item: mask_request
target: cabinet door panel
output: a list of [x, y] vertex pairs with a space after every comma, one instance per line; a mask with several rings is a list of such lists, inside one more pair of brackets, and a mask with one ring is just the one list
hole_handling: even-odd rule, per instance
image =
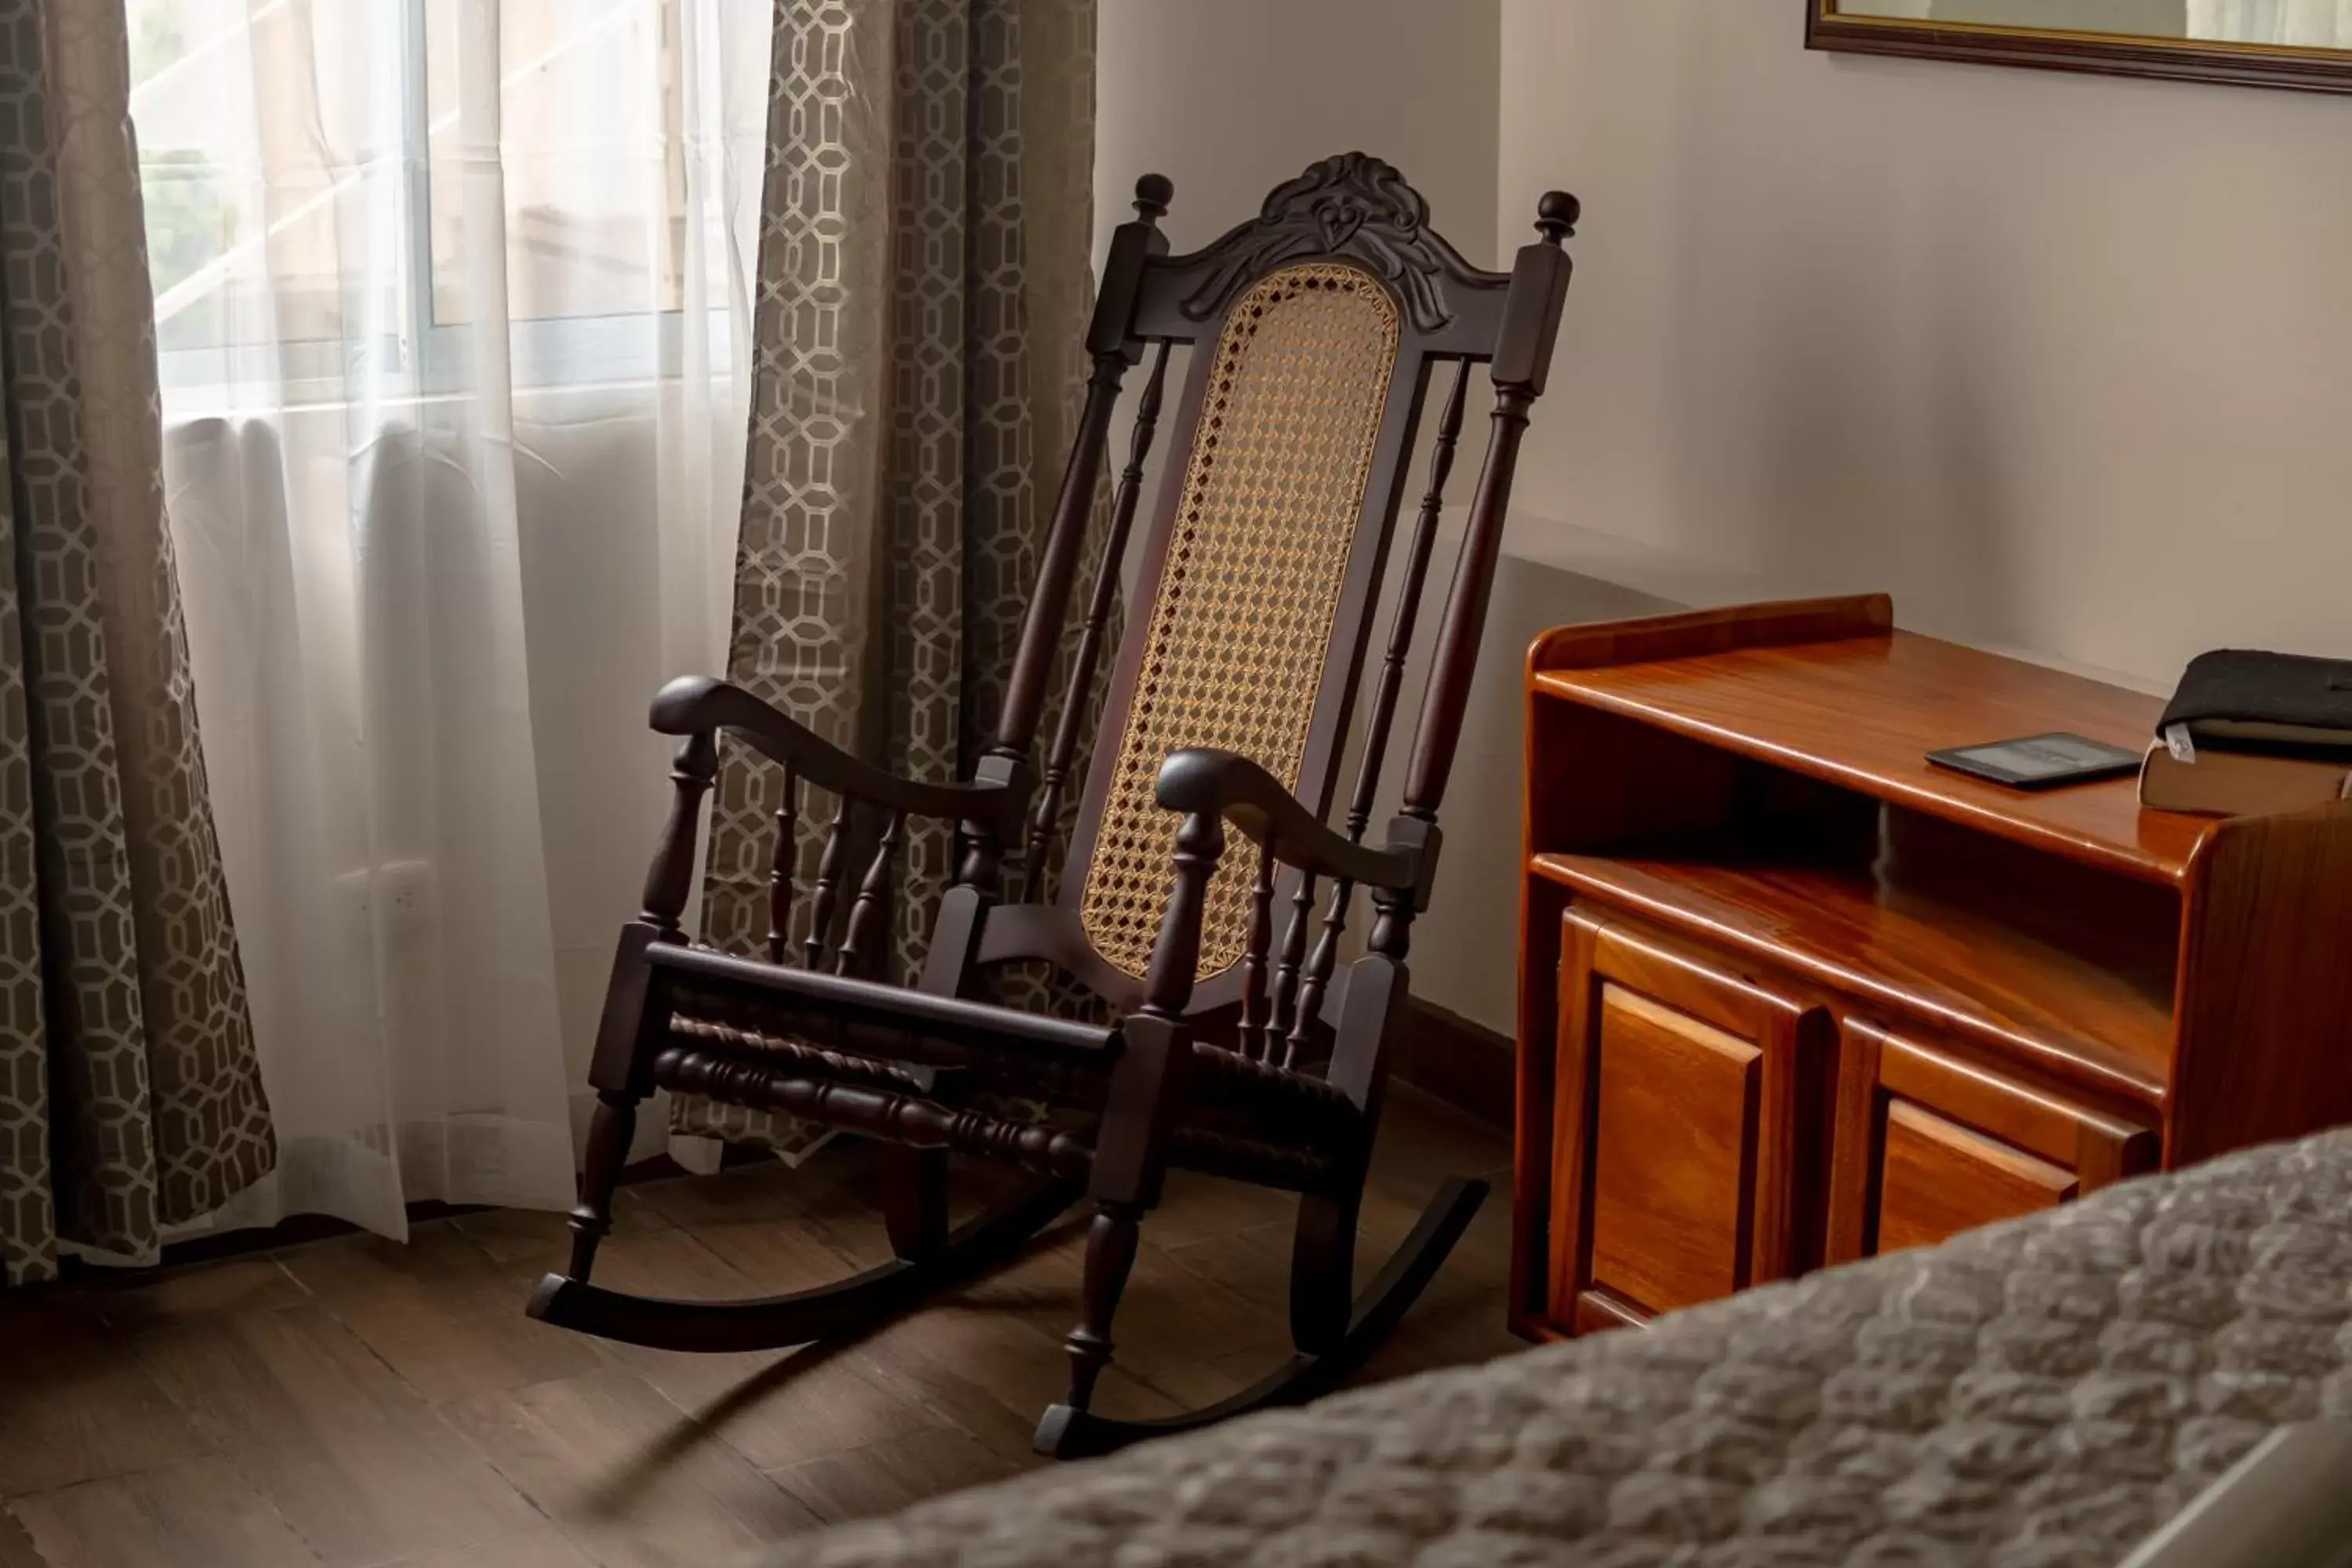
[[1555, 1096], [1548, 1320], [1559, 1331], [1585, 1332], [1707, 1300], [1801, 1270], [1818, 1257], [1819, 1188], [1813, 1180], [1829, 1024], [1827, 1015], [1728, 972], [1627, 921], [1573, 905], [1563, 917]]
[[1827, 1259], [1834, 1262], [1941, 1240], [1962, 1230], [2053, 1206], [2114, 1180], [2154, 1166], [2158, 1141], [2152, 1130], [2010, 1079], [2003, 1073], [1856, 1018], [1843, 1020], [1838, 1124], [1832, 1184]]
[[1880, 1254], [1907, 1247], [1934, 1244], [1962, 1231], [2053, 1206], [2076, 1194], [2077, 1182], [2074, 1173], [1971, 1131], [1910, 1102], [1896, 1100], [1886, 1107], [1876, 1248]]
[[1737, 1289], [1748, 1275], [1753, 1207], [1761, 1049], [1748, 1041], [1606, 980], [1601, 986], [1590, 1279], [1654, 1312], [1717, 1298]]

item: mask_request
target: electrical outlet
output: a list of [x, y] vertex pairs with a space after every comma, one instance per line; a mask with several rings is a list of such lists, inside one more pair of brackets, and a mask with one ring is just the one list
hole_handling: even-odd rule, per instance
[[401, 937], [422, 928], [428, 919], [432, 889], [432, 863], [425, 859], [410, 858], [388, 861], [371, 868], [362, 868], [341, 874], [336, 883], [344, 895], [344, 908], [360, 930], [366, 931], [379, 925], [385, 939]]

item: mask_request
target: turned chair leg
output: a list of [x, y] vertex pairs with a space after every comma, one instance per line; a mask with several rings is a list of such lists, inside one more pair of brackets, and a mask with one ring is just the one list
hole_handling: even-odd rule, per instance
[[601, 1090], [591, 1125], [579, 1189], [579, 1202], [570, 1212], [568, 1223], [572, 1237], [568, 1278], [583, 1282], [588, 1279], [599, 1245], [611, 1229], [613, 1200], [635, 1132], [639, 1098], [624, 1090]]
[[1289, 1295], [1290, 1329], [1295, 1349], [1305, 1356], [1328, 1353], [1347, 1334], [1351, 1310], [1355, 1245], [1360, 1202], [1359, 1191], [1341, 1194], [1302, 1194], [1293, 1246]]
[[887, 1231], [895, 1256], [908, 1262], [923, 1262], [936, 1257], [946, 1244], [950, 1230], [948, 1152], [943, 1149], [915, 1149], [893, 1145], [884, 1152], [884, 1215]]
[[1073, 1364], [1067, 1406], [1080, 1412], [1087, 1410], [1100, 1373], [1112, 1358], [1111, 1323], [1135, 1260], [1142, 1210], [1139, 1205], [1103, 1200], [1090, 1226], [1086, 1254], [1080, 1322], [1066, 1338], [1066, 1348]]
[[[1176, 1017], [1189, 991], [1189, 959], [1179, 982], [1166, 982], [1170, 994], [1154, 1004], [1166, 1011], [1134, 1015], [1125, 1026], [1124, 1049], [1106, 1101], [1090, 1185], [1097, 1208], [1087, 1237], [1080, 1320], [1064, 1342], [1073, 1365], [1070, 1395], [1064, 1411], [1086, 1413], [1100, 1373], [1112, 1356], [1111, 1323], [1135, 1260], [1141, 1216], [1157, 1205], [1161, 1194], [1168, 1130], [1192, 1051], [1186, 1027]], [[1180, 923], [1196, 917], [1199, 889], [1213, 857], [1194, 868], [1198, 869], [1190, 891], [1181, 873], [1169, 920]], [[1194, 946], [1162, 936], [1161, 948], [1191, 952]], [[1050, 1410], [1040, 1436], [1057, 1418]]]
[[579, 1203], [571, 1212], [571, 1280], [586, 1283], [599, 1245], [611, 1229], [613, 1197], [634, 1138], [638, 1105], [653, 1089], [645, 1061], [649, 1043], [667, 1028], [667, 1011], [653, 984], [647, 952], [656, 943], [681, 940], [680, 920], [692, 886], [699, 803], [715, 781], [719, 759], [715, 732], [704, 731], [686, 737], [674, 759], [672, 807], [646, 879], [643, 911], [621, 929], [588, 1078], [599, 1093], [584, 1155]]

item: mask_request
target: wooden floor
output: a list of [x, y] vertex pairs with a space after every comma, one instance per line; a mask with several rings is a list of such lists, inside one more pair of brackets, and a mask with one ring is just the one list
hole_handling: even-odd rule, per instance
[[[356, 1236], [144, 1277], [130, 1283], [0, 1297], [0, 1568], [308, 1564], [523, 1568], [735, 1563], [764, 1542], [1038, 1465], [1026, 1447], [1036, 1415], [1065, 1386], [1059, 1340], [1074, 1313], [1083, 1212], [1075, 1210], [1011, 1268], [849, 1348], [698, 1357], [603, 1344], [526, 1321], [520, 1309], [530, 1285], [562, 1251], [557, 1216], [501, 1210], [421, 1226], [407, 1247]], [[1150, 1414], [1214, 1398], [1253, 1380], [1287, 1352], [1283, 1309], [1290, 1199], [1206, 1179], [1181, 1179], [1152, 1219], [1118, 1327], [1119, 1358], [1099, 1400], [1113, 1414]], [[628, 1187], [596, 1278], [622, 1289], [712, 1298], [802, 1289], [883, 1258], [870, 1149], [836, 1143], [797, 1173], [769, 1165]], [[1500, 1183], [1462, 1247], [1360, 1382], [1493, 1356], [1516, 1347], [1502, 1326], [1508, 1215]], [[1445, 1174], [1498, 1173], [1509, 1157], [1505, 1137], [1402, 1089], [1391, 1098], [1365, 1224], [1367, 1276]]]

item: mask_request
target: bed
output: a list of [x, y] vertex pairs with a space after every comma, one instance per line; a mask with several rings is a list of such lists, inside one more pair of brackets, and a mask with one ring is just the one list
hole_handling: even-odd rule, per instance
[[2277, 1426], [2352, 1414], [2352, 1131], [2242, 1152], [2189, 1171], [2126, 1183], [2048, 1213], [1674, 1314], [1646, 1331], [1614, 1332], [1360, 1390], [1087, 1463], [1060, 1467], [791, 1542], [772, 1563], [835, 1567], [1310, 1563], [1447, 1568], [1530, 1563], [1765, 1568], [1786, 1564], [2113, 1564]]

